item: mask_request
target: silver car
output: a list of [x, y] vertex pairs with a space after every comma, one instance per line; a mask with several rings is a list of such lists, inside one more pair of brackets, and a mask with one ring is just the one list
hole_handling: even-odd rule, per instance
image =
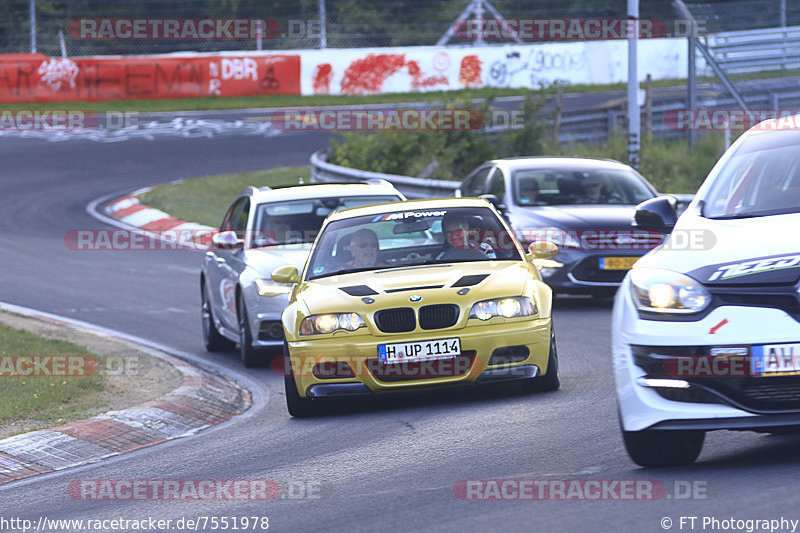
[[287, 305], [291, 285], [271, 282], [271, 272], [282, 265], [294, 265], [301, 270], [324, 219], [333, 211], [345, 208], [406, 200], [388, 181], [377, 184], [315, 184], [257, 189], [251, 186], [240, 193], [229, 209], [206, 254], [201, 272], [202, 328], [205, 348], [212, 352], [232, 349], [239, 343], [243, 364], [247, 367], [257, 366], [270, 354], [268, 349], [282, 346], [284, 341], [281, 313]]

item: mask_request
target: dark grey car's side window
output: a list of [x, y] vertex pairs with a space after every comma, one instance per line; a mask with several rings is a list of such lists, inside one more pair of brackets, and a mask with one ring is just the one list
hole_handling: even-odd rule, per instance
[[494, 169], [494, 167], [490, 165], [477, 170], [472, 176], [468, 177], [461, 189], [461, 193], [462, 197], [476, 197], [484, 194], [487, 180]]
[[494, 173], [491, 179], [489, 186], [488, 193], [496, 196], [502, 205], [504, 203], [505, 191], [505, 182], [504, 177], [502, 172], [498, 170], [498, 171]]

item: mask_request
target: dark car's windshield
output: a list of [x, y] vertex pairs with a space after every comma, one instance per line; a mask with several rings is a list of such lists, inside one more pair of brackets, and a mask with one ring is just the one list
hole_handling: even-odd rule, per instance
[[492, 210], [482, 207], [458, 207], [454, 208], [423, 210], [405, 210], [333, 221], [327, 225], [319, 239], [309, 263], [306, 278], [311, 279], [352, 272], [429, 264], [475, 261], [506, 260], [522, 260], [518, 246]]
[[325, 218], [332, 212], [336, 210], [354, 207], [400, 201], [400, 197], [389, 195], [353, 196], [325, 198], [315, 198], [300, 200], [264, 203], [257, 206], [253, 228], [253, 247], [271, 246], [284, 244], [311, 243], [315, 240]]
[[777, 131], [776, 132], [758, 133], [746, 138], [717, 174], [708, 193], [703, 199], [703, 215], [710, 218], [738, 218], [800, 212], [800, 131]]
[[609, 204], [636, 205], [655, 196], [652, 190], [645, 184], [641, 178], [631, 171], [611, 169], [587, 169], [583, 170], [545, 169], [522, 169], [514, 171], [512, 177], [513, 196], [516, 204], [522, 206], [560, 205], [581, 204]]

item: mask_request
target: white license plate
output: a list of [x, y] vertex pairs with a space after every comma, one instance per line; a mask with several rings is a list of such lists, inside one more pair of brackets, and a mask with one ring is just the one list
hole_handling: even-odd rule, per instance
[[453, 358], [461, 353], [460, 338], [449, 338], [443, 339], [404, 343], [382, 344], [378, 346], [378, 352], [379, 360], [384, 363], [400, 363]]
[[751, 354], [751, 375], [758, 376], [800, 375], [800, 343], [792, 343], [790, 344], [780, 344], [753, 346]]

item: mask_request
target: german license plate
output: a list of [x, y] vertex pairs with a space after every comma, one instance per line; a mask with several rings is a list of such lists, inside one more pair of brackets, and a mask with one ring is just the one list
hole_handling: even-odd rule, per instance
[[449, 338], [434, 340], [402, 343], [384, 344], [378, 345], [378, 353], [380, 361], [388, 364], [453, 358], [461, 353], [460, 338]]
[[792, 343], [790, 344], [778, 344], [754, 346], [751, 353], [751, 372], [753, 376], [777, 376], [800, 375], [800, 343]]
[[599, 260], [599, 268], [603, 270], [630, 270], [639, 258], [640, 257], [601, 257]]

